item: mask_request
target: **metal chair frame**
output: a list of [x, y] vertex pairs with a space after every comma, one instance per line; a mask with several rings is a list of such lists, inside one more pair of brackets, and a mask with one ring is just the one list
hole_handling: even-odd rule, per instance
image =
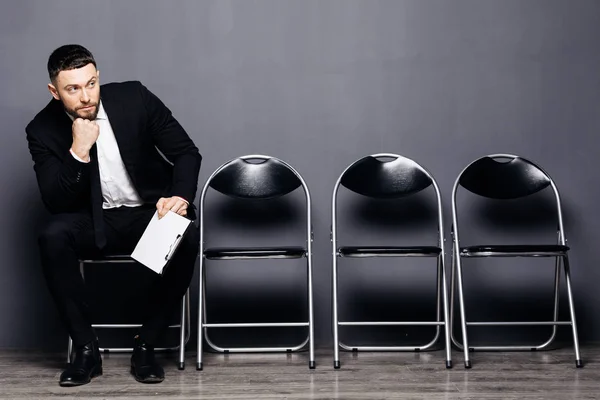
[[[445, 336], [446, 368], [452, 367], [447, 295], [446, 280], [446, 274], [444, 262], [444, 235], [441, 194], [437, 183], [431, 174], [424, 168], [413, 160], [396, 154], [382, 153], [361, 158], [347, 167], [339, 177], [334, 187], [332, 198], [332, 219], [331, 234], [333, 269], [333, 318], [334, 354], [334, 368], [337, 369], [341, 367], [339, 355], [340, 348], [346, 351], [423, 351], [431, 349], [437, 342], [440, 336], [440, 327], [445, 326]], [[399, 322], [385, 321], [340, 321], [338, 314], [338, 258], [343, 257], [338, 248], [337, 221], [337, 203], [338, 191], [344, 176], [353, 166], [368, 157], [404, 159], [411, 162], [428, 177], [435, 192], [437, 207], [438, 243], [440, 251], [437, 257], [436, 321], [403, 321]], [[339, 340], [339, 326], [436, 326], [436, 334], [432, 340], [420, 346], [359, 346], [346, 344]], [[412, 252], [400, 255], [376, 254], [363, 255], [362, 257], [429, 257], [433, 255], [417, 252]]]
[[[465, 368], [471, 368], [470, 351], [532, 351], [545, 349], [555, 340], [558, 325], [571, 325], [576, 359], [576, 367], [581, 368], [583, 364], [581, 359], [576, 322], [572, 289], [570, 267], [567, 253], [568, 249], [559, 251], [514, 251], [510, 252], [496, 251], [470, 251], [466, 248], [461, 248], [460, 243], [458, 225], [457, 192], [464, 174], [474, 163], [486, 157], [493, 159], [519, 159], [536, 168], [545, 175], [555, 197], [558, 220], [557, 232], [558, 236], [557, 245], [566, 246], [560, 195], [557, 187], [552, 179], [544, 170], [534, 163], [524, 158], [509, 154], [494, 154], [477, 159], [464, 168], [455, 181], [452, 193], [452, 235], [453, 245], [452, 262], [450, 320], [453, 325], [455, 282], [458, 286], [458, 294], [463, 340], [462, 344], [456, 339], [452, 327], [451, 332], [452, 342], [464, 352]], [[547, 321], [467, 321], [466, 318], [461, 258], [474, 258], [475, 257], [556, 257], [554, 287], [554, 303], [553, 320]], [[467, 326], [552, 326], [552, 333], [548, 340], [537, 345], [517, 346], [513, 345], [493, 346], [470, 346], [468, 343]], [[559, 303], [560, 269], [561, 260], [564, 268], [570, 315], [570, 321], [558, 321]]]
[[[296, 352], [304, 349], [308, 343], [309, 351], [309, 369], [315, 369], [314, 340], [314, 328], [312, 268], [312, 247], [313, 235], [312, 230], [311, 197], [308, 187], [300, 174], [289, 164], [275, 157], [253, 154], [233, 159], [223, 164], [213, 172], [204, 185], [201, 195], [199, 209], [200, 231], [199, 296], [198, 316], [197, 361], [197, 370], [203, 370], [203, 341], [205, 340], [209, 347], [218, 353], [237, 353]], [[308, 298], [308, 321], [298, 322], [264, 323], [257, 322], [235, 323], [208, 323], [206, 304], [205, 240], [205, 223], [204, 219], [205, 207], [205, 201], [208, 190], [215, 177], [229, 165], [238, 160], [248, 161], [253, 160], [260, 160], [264, 161], [273, 160], [282, 164], [286, 167], [298, 178], [304, 191], [306, 203], [306, 248], [303, 253], [307, 260]], [[308, 337], [301, 343], [295, 346], [279, 347], [230, 347], [226, 348], [216, 345], [210, 338], [208, 332], [209, 328], [248, 328], [251, 327], [308, 327]], [[244, 260], [261, 258], [266, 259], [279, 259], [287, 257], [273, 256], [255, 256], [251, 257], [233, 256], [226, 259]]]

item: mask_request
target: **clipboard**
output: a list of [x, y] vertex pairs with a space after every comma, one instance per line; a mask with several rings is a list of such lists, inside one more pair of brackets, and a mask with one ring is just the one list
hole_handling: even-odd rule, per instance
[[179, 244], [192, 221], [169, 210], [166, 215], [158, 220], [158, 211], [156, 211], [133, 251], [131, 257], [160, 275], [175, 252]]

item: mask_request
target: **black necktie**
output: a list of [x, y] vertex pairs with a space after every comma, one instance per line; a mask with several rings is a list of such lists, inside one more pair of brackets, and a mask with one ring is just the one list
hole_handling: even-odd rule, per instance
[[102, 207], [103, 199], [102, 195], [97, 152], [95, 143], [90, 150], [91, 164], [92, 171], [91, 172], [91, 186], [92, 215], [94, 228], [95, 242], [98, 248], [103, 249], [106, 245], [107, 241], [103, 227], [103, 211]]

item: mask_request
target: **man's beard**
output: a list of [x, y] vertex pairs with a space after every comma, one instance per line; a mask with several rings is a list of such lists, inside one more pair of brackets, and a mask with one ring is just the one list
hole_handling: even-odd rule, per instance
[[99, 110], [98, 103], [91, 103], [85, 107], [89, 107], [93, 106], [95, 108], [91, 111], [86, 110], [82, 112], [81, 109], [70, 109], [65, 107], [65, 111], [75, 119], [79, 118], [86, 119], [92, 121], [96, 119]]

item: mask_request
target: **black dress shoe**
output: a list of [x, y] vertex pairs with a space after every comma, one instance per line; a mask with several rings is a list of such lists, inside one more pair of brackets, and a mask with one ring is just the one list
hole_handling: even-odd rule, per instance
[[95, 340], [80, 347], [77, 347], [75, 351], [75, 359], [60, 376], [59, 385], [69, 387], [83, 385], [89, 383], [91, 379], [102, 374], [102, 361], [99, 350], [98, 341]]
[[154, 347], [145, 343], [136, 336], [133, 353], [131, 360], [131, 373], [138, 382], [147, 383], [161, 383], [164, 379], [164, 369], [156, 362], [155, 358]]

